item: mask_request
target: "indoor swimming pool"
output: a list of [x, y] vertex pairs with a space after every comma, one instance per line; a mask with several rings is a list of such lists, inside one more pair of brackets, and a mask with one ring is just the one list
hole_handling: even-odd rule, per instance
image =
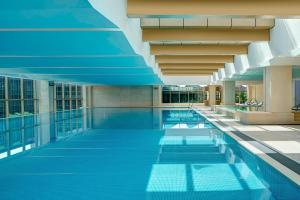
[[93, 109], [84, 109], [48, 114], [0, 119], [0, 200], [7, 200], [63, 200], [72, 199], [81, 200], [85, 199], [90, 200], [135, 200], [161, 200], [170, 199], [178, 200], [201, 199], [236, 199], [240, 200], [249, 199], [258, 200], [281, 199], [300, 199], [300, 187], [281, 174], [258, 157], [239, 145], [236, 141], [215, 127], [201, 115], [190, 109], [150, 108], [95, 108]]

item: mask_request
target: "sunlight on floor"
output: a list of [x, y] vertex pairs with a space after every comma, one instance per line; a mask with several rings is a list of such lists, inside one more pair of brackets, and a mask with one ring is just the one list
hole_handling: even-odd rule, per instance
[[275, 131], [273, 132], [278, 131], [293, 131], [293, 130], [286, 127], [281, 126], [277, 125], [267, 125], [265, 126], [259, 126], [259, 127], [264, 129], [268, 131]]
[[273, 148], [274, 148], [279, 151], [283, 153], [300, 153], [300, 143], [296, 141], [264, 141], [264, 143], [265, 143]]
[[219, 119], [219, 121], [226, 122], [230, 122], [234, 121], [235, 122], [240, 120], [232, 119]]
[[257, 126], [233, 126], [234, 128], [240, 131], [266, 131], [264, 129], [260, 128]]
[[254, 146], [248, 142], [246, 141], [238, 141], [238, 142], [254, 154], [265, 154], [265, 153]]

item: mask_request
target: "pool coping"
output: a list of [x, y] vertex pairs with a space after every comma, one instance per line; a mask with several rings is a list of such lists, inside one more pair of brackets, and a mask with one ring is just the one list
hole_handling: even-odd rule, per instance
[[[267, 148], [277, 153], [283, 157], [286, 157], [286, 159], [289, 159], [295, 162], [295, 161], [287, 157], [281, 153], [266, 145], [260, 141], [246, 134], [241, 131], [238, 131], [243, 135], [239, 135], [233, 131], [228, 130], [226, 126], [222, 125], [222, 123], [225, 124], [214, 117], [202, 112], [206, 110], [201, 110], [196, 108], [192, 108], [194, 111], [201, 115], [216, 127], [220, 130], [225, 133], [231, 137], [242, 146], [249, 151], [270, 165], [293, 182], [299, 186], [300, 186], [300, 175], [279, 161], [271, 157], [271, 156], [264, 152], [260, 150], [252, 144], [247, 140], [244, 139], [240, 136], [244, 136], [248, 138], [251, 138], [251, 141], [257, 142]], [[216, 120], [217, 121], [211, 121], [210, 119], [212, 118]], [[258, 153], [254, 151], [259, 151], [259, 153]]]

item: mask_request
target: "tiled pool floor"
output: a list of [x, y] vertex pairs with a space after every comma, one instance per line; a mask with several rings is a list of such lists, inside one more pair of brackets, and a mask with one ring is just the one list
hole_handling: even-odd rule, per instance
[[[300, 125], [246, 125], [239, 122], [239, 121], [225, 115], [216, 113], [207, 109], [203, 107], [198, 107], [202, 114], [208, 117], [211, 122], [217, 122], [224, 131], [236, 131], [241, 133], [250, 138], [250, 140], [255, 140], [261, 142], [261, 144], [265, 145], [285, 156], [290, 159], [294, 162], [294, 168], [300, 170]], [[298, 179], [300, 180], [300, 174]]]

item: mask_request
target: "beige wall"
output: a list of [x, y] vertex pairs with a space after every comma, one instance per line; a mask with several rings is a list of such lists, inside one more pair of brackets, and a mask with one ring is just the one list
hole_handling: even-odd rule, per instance
[[216, 105], [216, 86], [214, 85], [209, 85], [209, 91], [208, 89], [209, 93], [209, 99], [208, 99], [210, 107], [211, 106]]
[[260, 84], [252, 85], [248, 85], [247, 90], [248, 99], [250, 100], [250, 99], [254, 98], [259, 102], [263, 102], [264, 100], [264, 92], [263, 85], [262, 83]]
[[153, 87], [151, 86], [128, 86], [124, 87], [102, 86], [96, 86], [92, 88], [92, 103], [94, 107], [152, 107], [153, 105]]
[[290, 66], [273, 66], [271, 67], [267, 67], [265, 68], [264, 79], [264, 88], [266, 111], [269, 112], [291, 112], [292, 102], [292, 67]]
[[[295, 122], [293, 113], [291, 112], [292, 102], [292, 66], [273, 66], [271, 67], [266, 67], [264, 73], [264, 87], [263, 85], [264, 94], [265, 112], [250, 112], [238, 111], [240, 119], [243, 123], [248, 124], [297, 124], [300, 122]], [[251, 93], [253, 93], [253, 88], [250, 87]], [[259, 86], [259, 94], [261, 89]]]

